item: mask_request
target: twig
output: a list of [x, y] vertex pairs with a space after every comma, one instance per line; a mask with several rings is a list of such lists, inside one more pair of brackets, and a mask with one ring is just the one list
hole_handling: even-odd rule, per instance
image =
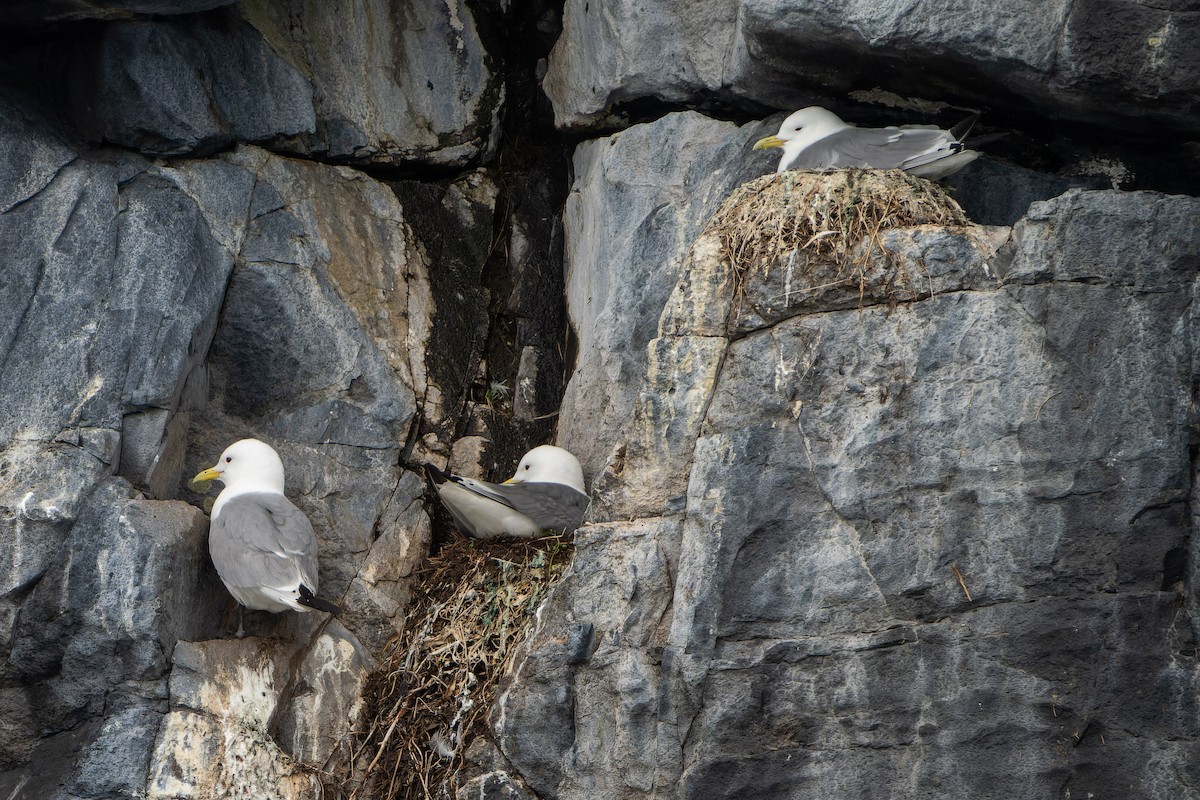
[[951, 564], [950, 568], [954, 576], [957, 580], [968, 602], [973, 602], [971, 594], [965, 583], [963, 576], [956, 564]]

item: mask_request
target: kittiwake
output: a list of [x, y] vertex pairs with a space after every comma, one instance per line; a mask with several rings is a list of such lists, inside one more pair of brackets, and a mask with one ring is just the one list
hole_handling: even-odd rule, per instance
[[820, 170], [849, 167], [883, 169], [900, 169], [917, 176], [937, 180], [959, 170], [979, 156], [978, 152], [967, 149], [962, 140], [979, 115], [973, 115], [948, 131], [927, 125], [910, 125], [881, 128], [861, 128], [846, 123], [835, 114], [821, 107], [813, 106], [795, 112], [785, 119], [776, 135], [762, 138], [753, 145], [754, 150], [779, 147], [784, 150], [776, 172], [792, 169]]
[[499, 485], [447, 473], [430, 464], [425, 465], [427, 473], [433, 482], [441, 500], [453, 517], [461, 532], [478, 539], [509, 537], [526, 539], [535, 537], [547, 530], [569, 532], [579, 527], [589, 501], [585, 491], [581, 465], [573, 454], [557, 446], [543, 445], [531, 450], [522, 458], [513, 477]]
[[263, 442], [244, 438], [225, 449], [216, 465], [196, 475], [194, 481], [220, 480], [225, 484], [212, 507], [209, 536], [210, 556], [220, 578], [232, 596], [245, 608], [277, 613], [287, 610], [305, 611], [316, 609], [336, 614], [341, 611], [335, 604], [316, 596], [318, 589], [317, 543], [312, 525], [301, 510], [284, 496], [284, 465], [275, 450]]

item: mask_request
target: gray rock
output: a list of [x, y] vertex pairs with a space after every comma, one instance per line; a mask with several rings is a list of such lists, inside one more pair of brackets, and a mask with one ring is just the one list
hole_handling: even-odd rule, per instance
[[148, 800], [198, 800], [202, 798], [246, 796], [271, 800], [316, 800], [322, 796], [319, 783], [313, 772], [293, 764], [265, 732], [237, 728], [227, 720], [179, 708], [167, 714], [160, 729], [145, 795]]
[[[134, 496], [126, 483], [115, 478], [100, 485], [88, 500], [54, 562], [22, 604], [7, 663], [3, 703], [6, 709], [5, 762], [32, 760], [18, 781], [37, 775], [74, 783], [81, 797], [105, 797], [103, 786], [144, 785], [151, 744], [165, 706], [166, 657], [176, 640], [212, 635], [220, 618], [216, 576], [207, 560], [206, 519], [194, 508], [183, 503], [147, 501]], [[25, 752], [40, 736], [55, 739], [61, 746]], [[73, 772], [70, 756], [61, 773], [53, 768], [62, 761], [64, 748], [79, 757], [78, 771]], [[83, 723], [86, 736], [60, 736]], [[111, 760], [113, 751], [125, 754], [121, 760]]]
[[342, 599], [344, 609], [341, 620], [355, 632], [355, 638], [372, 653], [380, 654], [406, 619], [404, 611], [410, 597], [410, 585], [413, 574], [428, 553], [432, 538], [431, 523], [423, 502], [424, 480], [414, 472], [407, 471], [402, 474], [393, 494], [381, 513], [376, 526], [380, 532], [361, 562]]
[[488, 159], [496, 148], [504, 88], [469, 7], [456, 2], [395, 4], [370, 0], [314, 4], [288, 0], [273, 0], [179, 21], [168, 20], [116, 22], [103, 27], [99, 38], [83, 40], [73, 54], [68, 80], [70, 114], [87, 140], [119, 144], [157, 155], [208, 154], [237, 143], [259, 143], [279, 150], [346, 162], [460, 167]]
[[1134, 130], [1149, 116], [1182, 130], [1195, 126], [1200, 58], [1187, 43], [1197, 23], [1189, 5], [1153, 5], [1123, 0], [1084, 3], [1027, 1], [1003, 6], [979, 1], [961, 5], [951, 12], [935, 2], [834, 3], [823, 0], [719, 0], [680, 7], [670, 3], [595, 3], [588, 0], [567, 0], [562, 35], [552, 52], [544, 85], [560, 127], [595, 127], [610, 122], [621, 106], [640, 101], [697, 103], [713, 99], [746, 107], [793, 109], [808, 105], [816, 92], [827, 96], [878, 85], [885, 72], [888, 90], [931, 101], [951, 97], [992, 108], [1006, 106], [1021, 114], [1029, 102], [1049, 117], [1113, 121]]
[[[61, 169], [75, 159], [76, 155], [64, 135], [29, 110], [19, 95], [8, 91], [0, 91], [0, 214], [8, 213], [15, 206], [39, 193], [55, 178]], [[0, 330], [11, 336], [7, 327]]]
[[[398, 461], [419, 396], [427, 394], [424, 355], [432, 313], [426, 263], [392, 191], [352, 170], [283, 159], [254, 148], [243, 148], [212, 162], [191, 161], [167, 171], [171, 180], [194, 196], [212, 219], [227, 221], [217, 234], [238, 250], [238, 265], [230, 279], [207, 365], [210, 387], [208, 407], [192, 412], [185, 475], [207, 468], [230, 441], [254, 434], [275, 446], [284, 461], [288, 494], [310, 518], [319, 536], [321, 593], [346, 607], [348, 624], [373, 643], [384, 634], [379, 624], [401, 625], [395, 598], [355, 591], [364, 606], [341, 601], [377, 543], [384, 552], [418, 554], [397, 542], [421, 541], [422, 526], [399, 531], [392, 526], [417, 522], [389, 508], [406, 509], [424, 490], [420, 481], [402, 483]], [[279, 618], [263, 614], [249, 621], [251, 632], [270, 635]], [[412, 565], [396, 563], [396, 576], [407, 574]], [[230, 199], [234, 187], [243, 194]], [[230, 212], [241, 207], [241, 219]]]
[[143, 797], [146, 789], [145, 777], [150, 767], [150, 758], [163, 713], [160, 702], [150, 706], [132, 706], [106, 717], [97, 737], [84, 749], [77, 769], [71, 780], [70, 791], [73, 798]]
[[13, 0], [6, 9], [5, 24], [17, 28], [33, 28], [55, 23], [92, 19], [111, 20], [127, 19], [136, 15], [153, 15], [158, 16], [188, 14], [205, 11], [231, 4], [235, 0]]
[[568, 314], [579, 344], [574, 373], [565, 393], [559, 423], [559, 441], [579, 457], [586, 476], [595, 477], [622, 436], [620, 430], [632, 414], [640, 378], [645, 372], [647, 344], [655, 337], [659, 316], [677, 278], [688, 246], [729, 190], [765, 170], [763, 160], [742, 158], [760, 129], [754, 125], [741, 128], [691, 113], [669, 115], [651, 124], [637, 126], [605, 139], [585, 142], [577, 149], [574, 162], [575, 179], [564, 214]]
[[[309, 787], [298, 764], [324, 765], [354, 719], [363, 682], [375, 661], [335, 619], [303, 638], [270, 640], [253, 638], [178, 643], [169, 680], [172, 713], [165, 718], [150, 767], [151, 783], [160, 796], [171, 796], [181, 784], [200, 796], [222, 786], [239, 791], [267, 789], [259, 781], [276, 770], [298, 780], [297, 786]], [[218, 741], [193, 752], [188, 740], [193, 730], [214, 729]], [[240, 762], [227, 752], [247, 748], [254, 756], [247, 762]]]
[[[19, 105], [0, 132], [15, 144], [1, 167], [14, 189], [0, 218], [0, 239], [7, 251], [0, 280], [18, 313], [0, 321], [0, 529], [7, 544], [0, 559], [0, 651], [6, 657], [0, 702], [0, 789], [6, 795], [90, 800], [122, 795], [170, 797], [249, 792], [250, 796], [311, 797], [317, 783], [293, 755], [323, 765], [346, 728], [371, 658], [353, 634], [334, 623], [322, 639], [323, 614], [247, 614], [247, 627], [295, 644], [279, 663], [279, 692], [268, 720], [291, 754], [272, 742], [269, 726], [244, 739], [224, 716], [233, 708], [228, 693], [185, 692], [187, 659], [169, 661], [177, 641], [214, 638], [233, 630], [233, 606], [206, 557], [206, 519], [194, 505], [144, 499], [117, 472], [159, 497], [176, 497], [183, 477], [200, 471], [234, 438], [254, 434], [276, 441], [288, 467], [288, 489], [322, 533], [322, 589], [347, 606], [346, 623], [378, 649], [402, 622], [408, 575], [424, 554], [430, 526], [419, 501], [424, 483], [399, 464], [418, 394], [429, 394], [425, 354], [433, 312], [425, 254], [404, 221], [404, 211], [389, 188], [347, 168], [291, 162], [252, 147], [209, 160], [156, 165], [115, 152], [76, 157], [61, 133]], [[225, 687], [241, 673], [193, 674], [195, 685]], [[178, 698], [203, 695], [220, 708], [168, 697], [168, 675]], [[214, 775], [203, 770], [228, 762], [246, 767]], [[221, 670], [223, 661], [207, 659], [194, 670]]]
[[530, 800], [530, 796], [511, 775], [503, 772], [491, 772], [473, 778], [466, 782], [456, 793], [456, 800]]
[[359, 722], [363, 684], [379, 665], [358, 640], [336, 621], [332, 621], [305, 655], [304, 661], [291, 677], [290, 700], [275, 720], [276, 738], [284, 750], [301, 763], [325, 765], [341, 744], [344, 748], [347, 732]]
[[461, 167], [486, 157], [494, 150], [499, 131], [498, 117], [503, 99], [503, 85], [479, 34], [473, 11], [466, 4], [409, 2], [398, 4], [376, 0], [346, 0], [334, 3], [311, 4], [292, 0], [278, 0], [244, 9], [248, 19], [285, 58], [311, 76], [319, 133], [314, 148], [336, 159], [383, 163], [411, 160], [438, 166]]
[[[656, 785], [664, 796], [679, 773], [679, 747], [659, 732], [666, 727], [658, 681], [678, 564], [681, 518], [667, 517], [588, 526], [577, 531], [575, 559], [543, 608], [513, 684], [498, 697], [493, 719], [498, 743], [508, 761], [539, 797], [613, 796], [653, 796]], [[573, 665], [567, 643], [572, 627], [582, 624], [593, 625], [597, 645], [587, 665]], [[614, 790], [614, 785], [642, 787], [644, 793], [626, 795]]]
[[15, 310], [0, 336], [5, 355], [6, 382], [0, 389], [0, 435], [7, 439], [20, 429], [26, 437], [53, 436], [67, 429], [100, 428], [119, 430], [126, 406], [171, 408], [190, 369], [198, 364], [212, 334], [223, 286], [233, 265], [231, 256], [213, 241], [194, 201], [144, 173], [118, 187], [118, 172], [105, 165], [74, 162], [38, 194], [0, 217], [0, 241], [12, 255], [6, 262], [5, 278]]
[[405, 218], [427, 260], [432, 311], [427, 367], [428, 381], [422, 409], [430, 426], [456, 428], [465, 398], [477, 372], [489, 326], [488, 304], [492, 296], [484, 284], [483, 270], [493, 247], [493, 227], [499, 188], [487, 171], [472, 171], [445, 186], [414, 181], [400, 181], [392, 185], [405, 209]]
[[1007, 164], [985, 157], [981, 157], [950, 177], [945, 182], [970, 219], [981, 225], [1012, 225], [1025, 215], [1032, 203], [1058, 196], [1071, 188], [1120, 188], [1094, 175], [1088, 176], [1062, 177]]
[[[187, 376], [198, 366], [215, 327], [221, 296], [234, 259], [216, 245], [194, 201], [148, 173], [148, 165], [136, 159], [82, 160], [66, 147], [64, 136], [6, 95], [5, 142], [7, 185], [21, 188], [0, 218], [0, 240], [7, 255], [0, 269], [0, 282], [14, 312], [0, 320], [0, 405], [0, 526], [12, 546], [4, 549], [0, 639], [7, 653], [16, 611], [60, 552], [96, 484], [118, 468], [125, 415], [179, 409]], [[151, 465], [156, 457], [148, 443], [133, 461]]]
[[233, 142], [282, 142], [317, 130], [311, 88], [303, 75], [276, 54], [253, 27], [231, 16], [199, 17], [183, 21], [118, 22], [101, 27], [99, 36], [73, 53], [68, 81], [71, 114], [77, 126], [92, 140], [112, 143], [155, 154], [209, 153], [229, 146]]
[[723, 89], [730, 82], [730, 59], [741, 32], [738, 22], [739, 3], [729, 0], [681, 5], [669, 2], [593, 4], [588, 0], [568, 0], [563, 11], [563, 32], [552, 50], [543, 86], [554, 107], [556, 123], [562, 127], [581, 127], [605, 121], [613, 108], [648, 96], [667, 103], [686, 102]]
[[163, 718], [150, 762], [146, 797], [160, 799], [248, 796], [287, 800], [321, 796], [315, 776], [289, 759], [270, 736], [269, 727], [288, 688], [288, 663], [303, 643], [269, 642], [250, 639], [185, 643], [177, 645], [170, 685], [172, 710]]
[[[1190, 754], [1198, 744], [1195, 597], [1161, 590], [1165, 556], [1191, 544], [1189, 436], [1196, 319], [1191, 307], [1200, 255], [1199, 200], [1155, 194], [1075, 191], [1034, 205], [1014, 229], [896, 231], [889, 240], [911, 274], [927, 274], [933, 290], [893, 306], [826, 297], [808, 304], [777, 301], [782, 275], [746, 285], [737, 315], [718, 249], [702, 237], [673, 249], [655, 245], [655, 229], [626, 224], [629, 250], [662, 253], [658, 260], [627, 259], [676, 278], [637, 378], [641, 391], [627, 418], [583, 405], [558, 442], [570, 448], [602, 429], [616, 452], [599, 481], [592, 517], [608, 521], [578, 530], [575, 562], [547, 602], [492, 720], [502, 753], [539, 796], [637, 798], [785, 797], [797, 792], [844, 797], [968, 796], [991, 798], [1120, 790], [1132, 797], [1186, 796], [1197, 775]], [[658, 193], [657, 180], [635, 189], [614, 169], [610, 184], [595, 176], [589, 215], [575, 209], [577, 230], [597, 231]], [[573, 664], [565, 644], [581, 624], [594, 625], [599, 646], [587, 664]], [[651, 314], [648, 303], [629, 306], [631, 328]], [[585, 364], [568, 393], [596, 379]], [[696, 171], [724, 160], [698, 155]], [[587, 250], [569, 250], [576, 270]]]

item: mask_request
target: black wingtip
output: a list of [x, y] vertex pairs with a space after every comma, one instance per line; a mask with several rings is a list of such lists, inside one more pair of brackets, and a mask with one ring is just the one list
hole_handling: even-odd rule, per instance
[[302, 584], [298, 587], [300, 596], [297, 601], [300, 605], [329, 613], [337, 617], [341, 612], [341, 608], [335, 604], [322, 598], [316, 596], [309, 588]]
[[424, 466], [426, 473], [436, 486], [451, 480], [451, 475], [441, 470], [432, 464], [427, 462]]
[[951, 135], [960, 142], [968, 135], [975, 125], [980, 116], [979, 112], [975, 112], [952, 127], [950, 130]]

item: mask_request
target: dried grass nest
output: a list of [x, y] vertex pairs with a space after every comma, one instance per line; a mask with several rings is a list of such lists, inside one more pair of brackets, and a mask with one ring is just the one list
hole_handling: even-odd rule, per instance
[[892, 254], [880, 243], [880, 233], [887, 229], [927, 225], [966, 226], [971, 222], [956, 201], [939, 185], [897, 170], [844, 169], [828, 173], [793, 171], [762, 176], [738, 187], [711, 218], [705, 232], [716, 235], [737, 279], [739, 292], [750, 270], [768, 271], [784, 260], [800, 257], [802, 276], [814, 263], [836, 264], [838, 281], [858, 282], [860, 295], [865, 289], [868, 263], [883, 256], [893, 268], [898, 266]]
[[574, 548], [571, 535], [516, 542], [480, 542], [460, 536], [442, 547], [418, 577], [404, 632], [389, 644], [381, 668], [366, 685], [360, 728], [341, 778], [326, 788], [325, 797], [370, 800], [453, 799], [461, 781], [465, 747], [488, 727], [486, 717], [500, 679], [534, 621], [534, 611], [569, 563]]

